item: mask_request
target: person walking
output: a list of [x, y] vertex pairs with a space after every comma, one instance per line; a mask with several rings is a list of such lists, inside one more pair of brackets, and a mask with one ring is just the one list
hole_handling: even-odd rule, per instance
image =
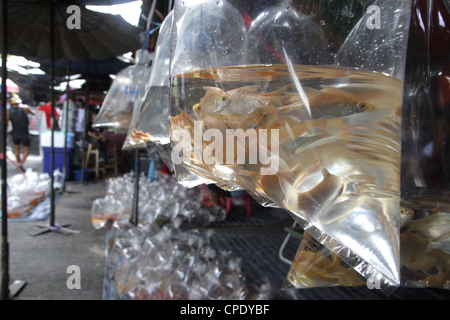
[[[15, 95], [10, 98], [10, 107], [7, 111], [7, 123], [10, 121], [12, 125], [12, 129], [11, 134], [12, 139], [14, 148], [14, 153], [20, 170], [24, 171], [23, 165], [27, 158], [29, 154], [30, 146], [29, 125], [28, 114], [34, 115], [35, 111], [31, 109], [27, 106], [19, 106], [22, 102], [19, 96]], [[21, 146], [23, 147], [22, 157], [21, 155]]]

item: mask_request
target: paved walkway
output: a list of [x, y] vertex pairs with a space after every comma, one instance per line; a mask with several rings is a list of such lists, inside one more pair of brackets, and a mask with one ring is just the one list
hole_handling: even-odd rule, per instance
[[[104, 249], [105, 230], [96, 230], [91, 226], [90, 211], [93, 200], [104, 195], [104, 182], [84, 184], [69, 182], [66, 188], [67, 192], [61, 196], [55, 207], [55, 219], [58, 224], [70, 224], [70, 228], [80, 232], [67, 236], [57, 232], [50, 232], [33, 237], [29, 234], [39, 229], [35, 226], [40, 222], [21, 222], [9, 221], [8, 230], [10, 249], [10, 280], [25, 280], [28, 284], [15, 299], [81, 299], [85, 300], [102, 299], [102, 290], [105, 258]], [[67, 273], [67, 268], [73, 265], [78, 266], [80, 271], [81, 289], [67, 289], [67, 279], [73, 273]]]
[[[94, 230], [91, 223], [90, 214], [93, 199], [105, 196], [105, 182], [101, 181], [82, 184], [73, 180], [66, 183], [66, 192], [61, 195], [55, 206], [55, 219], [57, 224], [70, 224], [70, 228], [80, 232], [67, 236], [57, 232], [50, 232], [37, 236], [33, 236], [29, 234], [41, 229], [35, 227], [39, 224], [47, 225], [49, 220], [42, 222], [8, 220], [8, 238], [10, 249], [9, 258], [10, 280], [26, 280], [26, 287], [14, 298], [18, 300], [35, 299], [42, 300], [67, 300], [78, 299], [89, 300], [102, 299], [102, 292], [105, 257], [104, 248], [105, 230]], [[78, 266], [80, 271], [81, 289], [68, 289], [67, 282], [72, 273], [67, 273], [68, 267], [73, 265]], [[43, 166], [41, 155], [30, 155], [25, 164], [25, 169], [30, 168], [35, 172], [42, 173]], [[9, 178], [20, 173], [10, 160], [7, 164]], [[8, 158], [14, 160], [12, 153], [8, 151]]]

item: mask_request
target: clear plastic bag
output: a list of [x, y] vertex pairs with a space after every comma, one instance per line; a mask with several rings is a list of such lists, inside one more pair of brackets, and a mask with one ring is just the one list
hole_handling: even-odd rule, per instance
[[[221, 221], [225, 219], [225, 208], [218, 206], [204, 207], [202, 203], [203, 197], [203, 193], [198, 189], [190, 189], [185, 187], [180, 184], [172, 177], [163, 175], [152, 181], [141, 174], [139, 181], [139, 222], [146, 224], [153, 224], [158, 226], [169, 225], [175, 228], [180, 228], [183, 223], [193, 226], [206, 226], [216, 221]], [[91, 220], [94, 228], [99, 229], [109, 226], [113, 221], [126, 220], [130, 218], [132, 210], [132, 195], [135, 191], [134, 186], [134, 174], [128, 174], [121, 177], [112, 178], [108, 180], [105, 197], [94, 200], [91, 209]]]
[[361, 286], [366, 285], [366, 280], [358, 273], [347, 264], [337, 255], [318, 242], [306, 232], [305, 232], [301, 243], [293, 260], [285, 282], [283, 285], [283, 289], [298, 288], [326, 287], [335, 286]]
[[171, 103], [170, 134], [172, 146], [172, 159], [178, 179], [196, 183], [214, 183], [228, 190], [245, 189], [264, 203], [287, 208], [310, 234], [366, 278], [381, 276], [383, 285], [399, 285], [399, 221], [401, 134], [401, 113], [406, 42], [410, 18], [410, 1], [378, 1], [374, 4], [348, 0], [344, 4], [331, 1], [312, 2], [308, 1], [217, 1], [189, 2], [175, 0], [171, 50]]
[[172, 145], [168, 144], [163, 145], [154, 143], [148, 143], [147, 145], [149, 154], [151, 153], [150, 150], [153, 149], [155, 150], [161, 159], [170, 171], [172, 172], [174, 167], [171, 158], [171, 146]]
[[47, 198], [50, 192], [51, 183], [49, 174], [46, 173], [42, 174], [38, 174], [31, 169], [27, 169], [24, 174], [18, 174], [11, 177], [8, 181], [8, 192], [7, 196], [8, 210], [7, 214], [9, 218], [14, 218], [27, 215], [40, 203]]
[[449, 201], [450, 197], [449, 144], [450, 136], [448, 132], [450, 99], [450, 75], [448, 65], [448, 53], [450, 49], [450, 7], [443, 1], [416, 1], [413, 5], [405, 78], [405, 94], [403, 114], [402, 169], [402, 204], [405, 218], [403, 222], [400, 236], [401, 250], [401, 271], [402, 285], [413, 287], [432, 287], [450, 290], [450, 208]]
[[190, 229], [183, 231], [167, 226], [162, 228], [148, 227], [154, 224], [145, 224], [134, 227], [125, 225], [123, 231], [114, 226], [115, 233], [111, 240], [111, 248], [108, 253], [108, 276], [117, 295], [108, 297], [114, 299], [137, 299], [152, 300], [156, 299], [173, 300], [219, 300], [232, 299], [236, 300], [257, 299], [270, 299], [270, 283], [266, 275], [257, 266], [252, 266], [252, 272], [243, 269], [242, 258], [234, 257], [230, 252], [220, 251], [211, 246], [210, 240], [215, 232], [211, 229]]
[[[449, 258], [450, 246], [448, 239], [450, 228], [450, 208], [448, 204], [449, 195], [446, 186], [449, 180], [444, 163], [449, 156], [445, 152], [446, 137], [441, 135], [439, 124], [446, 118], [440, 111], [434, 112], [433, 107], [441, 108], [449, 101], [445, 99], [445, 62], [448, 49], [441, 45], [443, 36], [450, 20], [449, 8], [442, 3], [434, 1], [428, 2], [414, 1], [411, 19], [406, 66], [402, 145], [402, 207], [399, 212], [401, 229], [400, 244], [401, 285], [407, 287], [431, 287], [450, 290]], [[338, 268], [347, 267], [342, 261], [338, 262], [333, 253], [305, 233], [305, 237], [295, 257], [286, 279], [285, 288], [305, 288], [342, 285], [366, 285], [371, 288], [376, 288], [380, 285], [375, 277], [366, 282], [357, 278], [354, 271], [338, 272]], [[433, 53], [435, 62], [431, 63], [429, 55], [430, 49]], [[432, 138], [431, 135], [444, 138], [443, 140]], [[428, 34], [427, 29], [433, 31]], [[436, 78], [432, 81], [426, 80]]]
[[161, 26], [155, 49], [155, 58], [151, 68], [153, 70], [146, 88], [146, 94], [140, 111], [132, 123], [123, 148], [129, 148], [135, 146], [145, 147], [147, 142], [151, 142], [162, 145], [169, 144], [169, 87], [170, 35], [173, 17], [173, 12], [170, 12], [164, 20]]
[[[448, 238], [450, 219], [450, 213], [441, 211], [434, 212], [424, 209], [401, 208], [400, 216], [402, 231], [400, 237], [401, 286], [422, 288], [430, 287], [450, 290], [449, 258], [450, 252], [450, 246]], [[363, 278], [337, 255], [321, 244], [305, 232], [300, 246], [293, 260], [285, 281], [283, 289], [340, 286], [366, 286], [371, 289], [381, 289], [381, 283], [380, 278], [374, 277], [367, 279]]]
[[411, 219], [405, 226], [400, 238], [401, 249], [402, 285], [412, 287], [432, 287], [450, 290], [450, 242], [449, 238], [450, 212], [437, 211], [418, 210], [414, 212], [416, 216], [411, 215]]
[[145, 88], [151, 72], [151, 67], [146, 66], [150, 61], [150, 54], [145, 51], [141, 53], [137, 53], [137, 64], [127, 67], [119, 72], [116, 76], [103, 102], [93, 126], [100, 127], [110, 128], [117, 132], [122, 132], [126, 133], [130, 125], [134, 111], [140, 109], [145, 93]]

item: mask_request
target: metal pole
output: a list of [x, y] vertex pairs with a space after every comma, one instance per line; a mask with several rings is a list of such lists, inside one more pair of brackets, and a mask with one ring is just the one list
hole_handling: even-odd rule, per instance
[[[134, 225], [138, 225], [139, 214], [139, 210], [138, 206], [139, 202], [139, 173], [140, 169], [139, 156], [139, 149], [135, 149], [135, 182], [134, 180], [135, 185], [133, 199], [132, 213], [130, 218], [130, 222]], [[156, 5], [157, 0], [153, 0], [151, 8], [148, 17], [146, 29], [146, 39], [148, 42], [149, 32]], [[142, 51], [147, 50], [145, 46]]]
[[65, 138], [64, 143], [64, 149], [63, 168], [63, 179], [62, 192], [65, 192], [66, 181], [67, 171], [67, 140], [68, 122], [69, 104], [70, 84], [71, 62], [72, 61], [68, 60], [67, 71], [68, 81], [67, 79], [66, 96], [66, 107], [64, 111], [64, 134]]
[[139, 178], [140, 172], [139, 153], [139, 149], [135, 149], [135, 179], [134, 183], [135, 185], [133, 199], [132, 211], [131, 218], [130, 220], [132, 224], [136, 226], [138, 223], [139, 216], [138, 212], [139, 208], [138, 209], [139, 197]]
[[55, 167], [54, 158], [54, 126], [56, 122], [55, 117], [55, 92], [54, 88], [55, 68], [54, 64], [55, 62], [55, 27], [54, 6], [54, 2], [50, 1], [49, 5], [50, 15], [50, 29], [51, 63], [51, 167], [51, 174], [50, 172], [51, 181], [50, 196], [51, 200], [50, 207], [50, 218], [49, 225], [45, 226], [41, 225], [37, 225], [37, 227], [44, 229], [30, 235], [35, 236], [40, 235], [52, 231], [59, 232], [63, 234], [68, 235], [79, 232], [78, 231], [65, 228], [71, 224], [64, 224], [60, 226], [55, 224], [55, 201], [54, 178], [54, 165]]
[[[84, 124], [83, 137], [83, 142], [87, 141], [86, 140], [86, 126], [89, 120], [88, 119], [90, 109], [89, 108], [89, 97], [90, 93], [89, 82], [89, 61], [87, 61], [86, 64], [86, 83], [85, 104]], [[82, 153], [82, 158], [81, 175], [80, 183], [84, 183], [84, 176], [85, 168], [87, 164], [85, 161], [86, 153], [84, 149], [84, 146], [81, 147]]]
[[54, 165], [55, 167], [54, 158], [54, 130], [55, 118], [54, 114], [55, 110], [55, 103], [54, 80], [54, 73], [55, 51], [54, 24], [54, 4], [52, 0], [50, 3], [50, 35], [51, 57], [51, 167], [51, 174], [50, 172], [51, 180], [51, 196], [50, 219], [50, 226], [53, 227], [55, 226], [55, 201], [54, 178]]
[[1, 299], [5, 300], [9, 299], [9, 250], [7, 226], [7, 173], [6, 150], [7, 119], [6, 118], [6, 102], [7, 58], [7, 0], [2, 0], [2, 63], [1, 106], [1, 149], [0, 153], [1, 173], [1, 190], [2, 212], [2, 224], [1, 237], [2, 241], [1, 256], [1, 269], [2, 273], [1, 286]]

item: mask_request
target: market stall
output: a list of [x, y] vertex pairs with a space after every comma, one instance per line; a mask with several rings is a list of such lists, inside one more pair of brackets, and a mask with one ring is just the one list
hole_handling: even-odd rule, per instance
[[[134, 150], [134, 170], [121, 176], [107, 179], [104, 197], [92, 201], [91, 220], [93, 229], [106, 231], [103, 300], [241, 300], [365, 298], [373, 300], [393, 293], [395, 297], [407, 297], [409, 289], [446, 291], [450, 288], [448, 239], [450, 222], [448, 162], [448, 44], [435, 39], [450, 39], [448, 30], [449, 8], [441, 2], [416, 0], [378, 1], [376, 5], [350, 0], [345, 6], [327, 1], [176, 1], [169, 3], [166, 17], [156, 9], [158, 1], [152, 1], [149, 9], [144, 43], [135, 55], [135, 63], [119, 71], [107, 93], [93, 127], [110, 129], [127, 135], [121, 150]], [[154, 55], [149, 55], [148, 41], [157, 29], [158, 35]], [[146, 154], [147, 165], [141, 166], [141, 154]], [[162, 20], [161, 24], [152, 21], [156, 13]]]

